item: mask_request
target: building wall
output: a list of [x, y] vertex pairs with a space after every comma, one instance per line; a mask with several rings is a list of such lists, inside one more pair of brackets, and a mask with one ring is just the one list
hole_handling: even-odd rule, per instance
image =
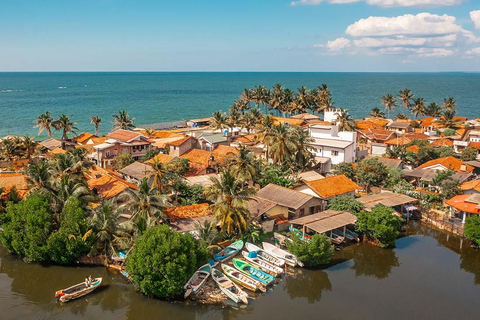
[[376, 145], [372, 145], [371, 152], [372, 155], [376, 155], [380, 156], [385, 154], [387, 150], [387, 149], [386, 145], [380, 146]]
[[178, 157], [184, 154], [192, 149], [192, 145], [191, 140], [192, 139], [186, 141], [186, 142], [179, 146], [169, 146], [169, 155], [173, 156]]
[[289, 219], [295, 219], [300, 217], [303, 216], [309, 215], [322, 211], [323, 206], [323, 200], [319, 198], [313, 198], [307, 202], [302, 206], [295, 211], [294, 214], [289, 216]]

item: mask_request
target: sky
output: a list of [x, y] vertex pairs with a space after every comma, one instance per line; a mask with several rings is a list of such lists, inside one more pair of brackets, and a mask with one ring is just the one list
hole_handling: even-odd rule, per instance
[[0, 72], [13, 71], [260, 71], [343, 72], [430, 72], [447, 71], [480, 72], [480, 0], [221, 0], [20, 0], [10, 1], [2, 0], [0, 6]]

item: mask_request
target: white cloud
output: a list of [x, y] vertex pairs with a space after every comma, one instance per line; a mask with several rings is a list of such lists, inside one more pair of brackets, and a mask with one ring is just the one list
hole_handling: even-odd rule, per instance
[[358, 2], [363, 1], [370, 5], [374, 5], [384, 7], [404, 7], [415, 6], [419, 7], [434, 6], [449, 6], [461, 4], [463, 0], [299, 0], [297, 1], [292, 1], [291, 4], [292, 6], [301, 5], [319, 5], [324, 2], [335, 4], [345, 4]]
[[355, 46], [360, 47], [374, 48], [389, 47], [411, 47], [409, 46], [417, 47], [421, 46], [434, 47], [453, 47], [457, 39], [457, 35], [455, 34], [439, 37], [408, 37], [404, 36], [388, 37], [379, 37], [377, 38], [367, 37], [356, 40], [353, 41]]
[[382, 54], [399, 55], [412, 55], [423, 58], [424, 57], [446, 57], [455, 54], [455, 50], [440, 48], [417, 48], [395, 47], [385, 47], [387, 48], [382, 48], [377, 51]]
[[472, 11], [470, 12], [470, 16], [475, 25], [476, 28], [479, 29], [480, 29], [480, 10], [476, 10], [478, 11]]
[[351, 46], [351, 41], [345, 38], [337, 38], [336, 40], [330, 41], [327, 42], [326, 47], [331, 51], [338, 51], [347, 48]]
[[475, 47], [477, 48], [472, 48], [472, 49], [467, 51], [466, 54], [472, 56], [480, 56], [480, 47]]
[[362, 19], [347, 27], [346, 32], [349, 35], [355, 37], [364, 37], [368, 36], [373, 37], [381, 36], [404, 35], [416, 36], [425, 35], [444, 35], [461, 32], [462, 27], [456, 24], [456, 17], [445, 15], [439, 15], [427, 13], [420, 13], [416, 15], [408, 14], [396, 17], [372, 17]]

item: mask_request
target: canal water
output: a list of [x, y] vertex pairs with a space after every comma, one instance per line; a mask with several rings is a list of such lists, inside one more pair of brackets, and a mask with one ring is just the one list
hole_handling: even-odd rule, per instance
[[[331, 266], [323, 270], [294, 269], [266, 293], [251, 301], [247, 307], [239, 308], [231, 306], [202, 306], [194, 303], [178, 302], [173, 303], [147, 298], [136, 292], [121, 275], [99, 268], [44, 266], [37, 264], [27, 264], [0, 248], [0, 319], [116, 319], [271, 319], [442, 319], [478, 319], [480, 314], [480, 251], [470, 248], [467, 241], [441, 231], [435, 230], [419, 223], [414, 223], [408, 226], [406, 237], [397, 240], [397, 248], [393, 250], [381, 249], [368, 244], [353, 245], [337, 252]], [[104, 278], [104, 285], [91, 295], [63, 305], [55, 302], [54, 295], [55, 290], [80, 282], [89, 274]]]

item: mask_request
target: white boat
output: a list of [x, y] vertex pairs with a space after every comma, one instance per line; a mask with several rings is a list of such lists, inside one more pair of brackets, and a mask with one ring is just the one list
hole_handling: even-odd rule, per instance
[[210, 264], [208, 263], [199, 268], [192, 276], [185, 285], [184, 288], [186, 291], [184, 297], [188, 297], [191, 293], [195, 293], [201, 288], [208, 278], [210, 276], [212, 268]]
[[57, 291], [54, 296], [61, 302], [67, 302], [74, 299], [81, 297], [90, 293], [99, 287], [102, 282], [102, 278], [94, 278], [87, 282], [83, 282], [65, 289]]
[[261, 259], [256, 256], [256, 251], [249, 252], [243, 251], [242, 250], [242, 254], [245, 259], [253, 265], [277, 278], [283, 271], [283, 269], [277, 266], [271, 264], [266, 261]]
[[240, 287], [233, 282], [228, 279], [219, 269], [212, 268], [211, 273], [212, 279], [215, 281], [222, 292], [233, 301], [236, 303], [242, 302], [248, 305], [248, 299], [247, 301], [248, 294], [243, 291]]
[[258, 259], [259, 258], [269, 263], [279, 267], [283, 267], [284, 266], [286, 261], [283, 259], [275, 255], [273, 255], [265, 250], [251, 243], [247, 242], [245, 246], [249, 253], [253, 251], [257, 252]]
[[262, 244], [265, 251], [275, 256], [285, 260], [287, 264], [291, 266], [296, 266], [297, 264], [300, 266], [304, 266], [302, 265], [304, 264], [297, 260], [296, 256], [285, 250], [279, 248], [274, 245], [269, 243], [263, 242]]
[[266, 289], [260, 281], [256, 280], [237, 270], [227, 265], [223, 264], [221, 266], [225, 274], [233, 281], [247, 289], [248, 289], [254, 292], [260, 291], [262, 292], [266, 292]]

